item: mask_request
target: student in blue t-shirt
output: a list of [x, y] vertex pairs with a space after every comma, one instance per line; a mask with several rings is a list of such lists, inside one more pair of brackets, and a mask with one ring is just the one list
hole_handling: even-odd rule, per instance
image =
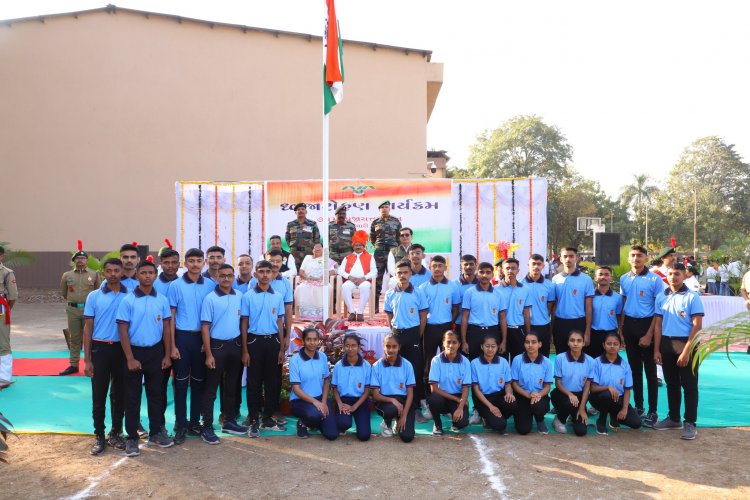
[[[179, 278], [178, 272], [180, 268], [180, 253], [169, 247], [164, 247], [159, 253], [159, 261], [162, 271], [154, 282], [153, 286], [157, 291], [157, 293], [168, 299], [168, 291], [171, 283]], [[162, 379], [162, 390], [163, 406], [167, 408], [167, 393], [170, 377], [174, 366], [165, 369]]]
[[536, 332], [542, 344], [541, 353], [549, 358], [550, 349], [552, 344], [550, 324], [554, 305], [556, 299], [555, 286], [549, 279], [546, 279], [542, 272], [545, 266], [545, 260], [543, 256], [539, 254], [532, 254], [528, 262], [529, 272], [523, 280], [524, 285], [529, 288], [529, 296], [531, 307], [531, 330]]
[[553, 368], [550, 360], [539, 352], [541, 346], [537, 335], [533, 332], [529, 332], [526, 336], [524, 341], [525, 353], [519, 355], [514, 358], [511, 367], [512, 386], [516, 397], [517, 407], [514, 419], [517, 432], [523, 435], [528, 434], [532, 427], [532, 418], [536, 420], [538, 433], [547, 434], [548, 430], [544, 418], [550, 407], [549, 393], [553, 379]]
[[304, 439], [309, 437], [309, 428], [318, 429], [327, 440], [335, 440], [338, 436], [336, 421], [328, 396], [331, 379], [327, 356], [318, 350], [320, 345], [320, 333], [314, 328], [307, 328], [302, 332], [303, 348], [291, 357], [289, 364], [289, 378], [292, 389], [290, 400], [293, 415], [298, 418], [297, 427], [297, 437]]
[[605, 353], [595, 359], [591, 387], [590, 402], [600, 413], [596, 425], [597, 434], [607, 435], [607, 417], [610, 416], [610, 426], [613, 430], [618, 431], [622, 423], [634, 429], [640, 428], [642, 424], [637, 411], [629, 404], [633, 380], [632, 372], [628, 362], [619, 355], [619, 350], [621, 346], [620, 338], [617, 333], [608, 333], [604, 342]]
[[553, 429], [559, 433], [567, 433], [566, 423], [570, 415], [573, 419], [573, 428], [576, 436], [583, 436], [587, 434], [588, 417], [586, 406], [589, 397], [591, 378], [593, 374], [594, 359], [583, 352], [584, 346], [584, 338], [581, 332], [574, 330], [570, 332], [568, 342], [569, 350], [556, 356], [554, 365], [555, 387], [551, 394], [551, 401], [557, 413], [553, 421]]
[[253, 277], [253, 258], [247, 254], [241, 254], [237, 259], [236, 265], [237, 271], [237, 276], [232, 286], [243, 294], [247, 292], [249, 287], [249, 284]]
[[585, 339], [589, 339], [592, 319], [592, 299], [594, 295], [594, 289], [593, 282], [590, 277], [578, 269], [578, 250], [574, 247], [563, 247], [561, 251], [560, 259], [564, 267], [563, 272], [554, 276], [552, 281], [555, 285], [556, 301], [554, 310], [553, 333], [553, 340], [556, 352], [561, 353], [567, 351], [567, 341], [569, 332], [574, 329], [583, 332]]
[[457, 280], [453, 280], [459, 287], [461, 301], [463, 301], [463, 296], [468, 289], [478, 284], [479, 280], [476, 274], [477, 268], [477, 261], [476, 257], [470, 254], [465, 254], [461, 256], [460, 264], [461, 268], [461, 274]]
[[495, 289], [506, 296], [508, 306], [505, 315], [507, 326], [507, 348], [510, 359], [524, 352], [523, 341], [526, 333], [531, 330], [531, 306], [530, 287], [517, 280], [520, 262], [514, 258], [505, 258], [502, 263], [503, 278]]
[[462, 429], [469, 425], [468, 404], [467, 398], [472, 382], [471, 365], [468, 359], [460, 353], [460, 342], [457, 333], [451, 330], [446, 330], [442, 337], [443, 353], [432, 358], [429, 374], [429, 380], [431, 391], [428, 401], [429, 408], [434, 420], [433, 435], [443, 436], [443, 429], [441, 415], [448, 413], [451, 417], [453, 430]]
[[592, 303], [592, 326], [588, 344], [583, 351], [594, 359], [603, 353], [603, 341], [607, 334], [613, 332], [617, 333], [621, 336], [622, 307], [623, 303], [621, 295], [611, 288], [612, 279], [612, 269], [607, 266], [598, 266], [594, 273], [596, 287]]
[[373, 366], [371, 381], [376, 410], [383, 418], [381, 425], [381, 437], [393, 437], [393, 421], [396, 420], [395, 429], [402, 441], [406, 443], [413, 441], [415, 434], [415, 410], [413, 406], [415, 379], [414, 370], [410, 362], [398, 353], [401, 347], [397, 334], [389, 333], [384, 337], [383, 344], [385, 356], [376, 362]]
[[414, 287], [418, 287], [429, 280], [432, 276], [430, 271], [423, 264], [425, 248], [421, 244], [415, 243], [410, 246], [408, 253], [408, 258], [411, 264], [412, 274], [410, 278], [410, 282]]
[[472, 379], [474, 396], [473, 400], [479, 414], [484, 421], [485, 426], [503, 434], [507, 424], [507, 419], [514, 415], [517, 408], [516, 399], [512, 391], [510, 366], [505, 357], [498, 355], [498, 344], [495, 336], [487, 334], [481, 345], [483, 354], [471, 361], [472, 373]]
[[332, 382], [333, 393], [337, 404], [337, 409], [335, 416], [338, 432], [344, 432], [351, 428], [353, 419], [356, 426], [356, 436], [361, 441], [368, 441], [371, 436], [370, 403], [369, 397], [372, 366], [361, 356], [361, 338], [355, 334], [345, 334], [343, 345], [344, 356], [334, 366]]
[[[654, 360], [663, 366], [664, 376], [667, 387], [669, 412], [666, 418], [656, 423], [653, 429], [662, 430], [684, 428], [680, 438], [688, 440], [696, 439], [697, 434], [696, 426], [698, 405], [698, 365], [693, 369], [693, 361], [696, 347], [691, 343], [695, 336], [701, 329], [704, 311], [700, 295], [688, 289], [684, 283], [686, 270], [683, 264], [675, 263], [667, 268], [668, 289], [657, 297], [655, 307]], [[684, 392], [685, 405], [684, 424], [680, 421], [681, 391]]]

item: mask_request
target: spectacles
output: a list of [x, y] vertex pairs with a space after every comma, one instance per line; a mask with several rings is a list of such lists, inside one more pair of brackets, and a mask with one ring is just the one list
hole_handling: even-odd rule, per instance
[[229, 280], [234, 278], [234, 276], [233, 274], [223, 275], [223, 274], [218, 276], [219, 278], [220, 279]]
[[410, 234], [406, 233], [404, 234], [400, 234], [399, 236], [403, 238], [411, 236]]

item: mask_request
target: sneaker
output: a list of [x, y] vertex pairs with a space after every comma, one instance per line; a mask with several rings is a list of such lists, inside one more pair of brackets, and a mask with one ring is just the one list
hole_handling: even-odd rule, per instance
[[420, 424], [422, 424], [428, 422], [428, 419], [423, 415], [421, 411], [417, 410], [415, 410], [415, 423]]
[[249, 426], [248, 427], [248, 431], [247, 433], [248, 437], [253, 438], [258, 438], [260, 435], [258, 424], [257, 420], [255, 421], [251, 421]]
[[278, 425], [285, 426], [288, 424], [288, 419], [280, 413], [278, 413], [273, 416]]
[[608, 434], [606, 422], [606, 418], [602, 419], [603, 418], [599, 418], [596, 423], [596, 430], [597, 434], [602, 435], [606, 435]]
[[242, 425], [246, 427], [248, 427], [251, 425], [252, 421], [251, 417], [249, 415], [242, 421]]
[[599, 411], [595, 408], [590, 406], [591, 407], [587, 407], [587, 414], [590, 416], [595, 416], [599, 415]]
[[303, 424], [301, 420], [298, 420], [296, 426], [296, 431], [297, 437], [301, 439], [305, 439], [309, 438], [309, 435], [308, 428]]
[[201, 436], [202, 434], [202, 428], [200, 424], [196, 423], [189, 423], [187, 428], [187, 432], [188, 436], [197, 437]]
[[428, 420], [432, 420], [432, 415], [428, 405], [427, 405], [425, 401], [423, 401], [421, 405], [421, 411], [424, 418]]
[[137, 428], [138, 435], [140, 439], [144, 439], [148, 436], [148, 432], [145, 429], [139, 419], [139, 422]]
[[381, 437], [392, 437], [393, 435], [393, 431], [391, 425], [385, 423], [387, 422], [383, 421], [382, 421], [380, 425], [381, 429]]
[[658, 415], [654, 412], [649, 412], [642, 418], [642, 422], [644, 427], [653, 428], [656, 423], [657, 423], [658, 419]]
[[657, 378], [657, 383], [658, 387], [662, 387], [664, 384], [662, 379], [661, 378]]
[[[234, 435], [246, 435], [249, 429], [245, 426], [238, 425], [235, 420], [226, 420], [222, 426], [220, 430], [224, 433]], [[203, 436], [203, 434], [200, 435]]]
[[269, 430], [279, 432], [286, 432], [286, 427], [280, 424], [274, 419], [269, 417], [264, 419], [263, 420], [260, 426], [260, 429]]
[[609, 424], [609, 428], [613, 430], [614, 432], [618, 432], [620, 429], [620, 424], [615, 415], [615, 418], [610, 417]]
[[200, 437], [201, 437], [203, 441], [209, 444], [214, 445], [220, 444], [220, 440], [214, 431], [213, 426], [209, 427], [204, 427], [201, 431]]
[[549, 433], [549, 431], [545, 421], [541, 420], [542, 421], [537, 422], [537, 427], [538, 433], [545, 435]]
[[672, 420], [668, 415], [667, 417], [659, 421], [653, 425], [653, 429], [658, 430], [683, 429], [683, 425], [681, 421], [676, 421]]
[[434, 424], [433, 426], [433, 430], [432, 432], [433, 436], [443, 436], [444, 434], [443, 428], [438, 426]]
[[690, 440], [694, 440], [697, 436], [697, 429], [695, 424], [688, 422], [684, 422], [684, 429], [681, 435], [681, 439]]
[[127, 439], [126, 443], [125, 452], [125, 456], [131, 457], [138, 456], [140, 453], [137, 440], [133, 439]]
[[645, 417], [646, 413], [644, 409], [642, 408], [636, 408], [636, 412], [637, 412], [639, 418], [642, 419]]
[[148, 440], [148, 444], [157, 446], [161, 448], [167, 448], [173, 446], [175, 443], [173, 439], [169, 435], [161, 431], [154, 435], [150, 436]]
[[102, 453], [106, 448], [107, 444], [104, 435], [95, 435], [95, 442], [92, 446], [90, 450], [90, 455], [98, 455]]
[[469, 424], [471, 424], [471, 425], [480, 423], [481, 419], [477, 409], [473, 409], [473, 411], [469, 420]]
[[125, 438], [118, 432], [110, 431], [107, 437], [107, 444], [115, 449], [120, 450], [125, 450]]
[[567, 429], [565, 425], [561, 422], [560, 421], [557, 416], [555, 416], [552, 422], [553, 429], [558, 433], [563, 434], [567, 433]]
[[186, 439], [187, 435], [187, 429], [183, 427], [178, 427], [180, 428], [175, 428], [175, 433], [173, 439], [174, 444], [179, 445], [184, 443]]

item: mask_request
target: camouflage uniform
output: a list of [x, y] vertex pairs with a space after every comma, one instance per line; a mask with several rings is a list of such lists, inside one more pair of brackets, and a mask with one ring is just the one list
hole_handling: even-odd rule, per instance
[[315, 243], [319, 243], [321, 240], [319, 229], [317, 223], [306, 218], [304, 222], [300, 223], [295, 219], [289, 222], [286, 229], [285, 238], [287, 245], [289, 246], [290, 252], [294, 257], [296, 265], [300, 266], [306, 255], [312, 255], [312, 250]]
[[398, 235], [402, 226], [399, 219], [389, 215], [387, 218], [380, 217], [374, 220], [371, 225], [370, 236], [370, 240], [374, 246], [374, 257], [378, 272], [376, 286], [376, 304], [378, 304], [382, 283], [383, 275], [387, 267], [387, 260], [388, 254], [392, 248], [398, 246]]
[[83, 314], [86, 299], [89, 293], [97, 289], [100, 284], [99, 274], [85, 267], [84, 271], [71, 270], [62, 275], [60, 286], [60, 291], [67, 303], [66, 311], [69, 336], [70, 366], [78, 368], [82, 344], [83, 329], [84, 321]]
[[346, 221], [341, 225], [334, 222], [329, 224], [329, 244], [330, 258], [336, 261], [339, 265], [344, 257], [352, 252], [352, 237], [356, 231], [356, 227], [352, 222]]

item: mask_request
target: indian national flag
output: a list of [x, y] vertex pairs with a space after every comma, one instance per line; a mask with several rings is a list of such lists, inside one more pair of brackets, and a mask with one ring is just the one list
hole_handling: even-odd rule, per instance
[[342, 101], [343, 97], [343, 83], [344, 79], [342, 42], [340, 37], [339, 28], [335, 12], [334, 0], [326, 0], [328, 12], [323, 40], [324, 44], [324, 111], [327, 115], [334, 106]]

